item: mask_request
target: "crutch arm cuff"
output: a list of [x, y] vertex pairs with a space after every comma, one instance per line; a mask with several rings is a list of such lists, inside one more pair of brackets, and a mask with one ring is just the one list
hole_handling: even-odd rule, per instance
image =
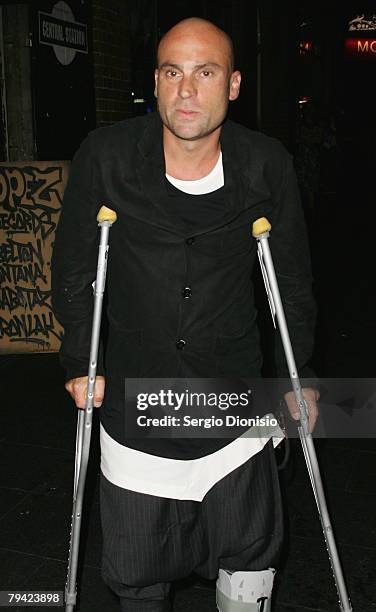
[[261, 217], [255, 221], [252, 225], [252, 235], [256, 238], [265, 233], [269, 232], [271, 229], [271, 225], [266, 217]]
[[116, 212], [105, 205], [102, 205], [98, 213], [97, 217], [97, 221], [98, 223], [102, 223], [106, 221], [111, 225], [117, 220], [117, 216]]

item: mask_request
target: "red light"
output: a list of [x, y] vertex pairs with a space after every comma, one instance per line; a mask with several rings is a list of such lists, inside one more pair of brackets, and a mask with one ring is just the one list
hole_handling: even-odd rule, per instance
[[312, 51], [313, 47], [313, 44], [311, 40], [307, 40], [309, 41], [301, 41], [299, 45], [300, 56], [301, 55], [305, 55]]
[[346, 39], [345, 44], [345, 51], [347, 56], [353, 58], [355, 57], [369, 59], [376, 59], [376, 38], [352, 38], [350, 39]]

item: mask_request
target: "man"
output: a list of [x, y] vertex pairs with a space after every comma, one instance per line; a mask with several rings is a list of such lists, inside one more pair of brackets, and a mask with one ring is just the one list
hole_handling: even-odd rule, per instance
[[[130, 439], [125, 425], [124, 378], [235, 378], [260, 376], [261, 359], [250, 275], [257, 251], [250, 232], [253, 221], [264, 215], [272, 222], [272, 247], [296, 358], [301, 374], [311, 352], [315, 310], [312, 302], [310, 268], [303, 220], [290, 157], [278, 142], [225, 120], [228, 103], [239, 96], [241, 76], [234, 68], [232, 42], [225, 33], [206, 20], [191, 18], [178, 23], [160, 41], [155, 79], [158, 114], [132, 119], [91, 133], [74, 158], [54, 250], [53, 271], [54, 308], [66, 331], [60, 356], [67, 371], [67, 388], [79, 409], [84, 407], [92, 309], [92, 290], [97, 254], [96, 214], [102, 202], [116, 211], [119, 219], [111, 231], [111, 244], [108, 268], [108, 341], [99, 361], [94, 405], [101, 406], [101, 510], [104, 545], [103, 556], [103, 579], [119, 595], [122, 609], [128, 612], [160, 612], [170, 609], [168, 596], [171, 582], [195, 572], [209, 579], [217, 578], [217, 607], [222, 612], [270, 610], [271, 591], [282, 539], [281, 505], [272, 439], [243, 436], [234, 439]], [[311, 430], [316, 420], [318, 391], [308, 388], [303, 391], [309, 408]], [[276, 345], [278, 376], [288, 376], [280, 341]], [[292, 414], [297, 412], [291, 393], [286, 396]]]

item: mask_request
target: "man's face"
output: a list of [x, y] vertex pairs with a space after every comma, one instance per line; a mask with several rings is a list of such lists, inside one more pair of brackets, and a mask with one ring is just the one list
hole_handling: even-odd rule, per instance
[[191, 29], [179, 29], [171, 31], [160, 45], [158, 59], [158, 68], [155, 72], [155, 94], [158, 100], [158, 109], [164, 126], [179, 139], [194, 141], [207, 136], [221, 125], [226, 115], [229, 100], [234, 100], [238, 97], [241, 77], [239, 71], [231, 72], [228, 44], [224, 37], [210, 27]]

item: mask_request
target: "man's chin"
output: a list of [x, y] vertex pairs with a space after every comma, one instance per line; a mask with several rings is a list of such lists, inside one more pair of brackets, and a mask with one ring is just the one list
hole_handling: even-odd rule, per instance
[[181, 131], [173, 131], [174, 135], [181, 140], [188, 141], [193, 141], [198, 140], [206, 136], [208, 134], [205, 132], [192, 133], [188, 133]]
[[199, 140], [209, 135], [215, 131], [219, 126], [219, 125], [212, 128], [206, 127], [201, 127], [173, 125], [166, 125], [167, 129], [176, 137], [182, 140], [187, 141], [192, 141]]

